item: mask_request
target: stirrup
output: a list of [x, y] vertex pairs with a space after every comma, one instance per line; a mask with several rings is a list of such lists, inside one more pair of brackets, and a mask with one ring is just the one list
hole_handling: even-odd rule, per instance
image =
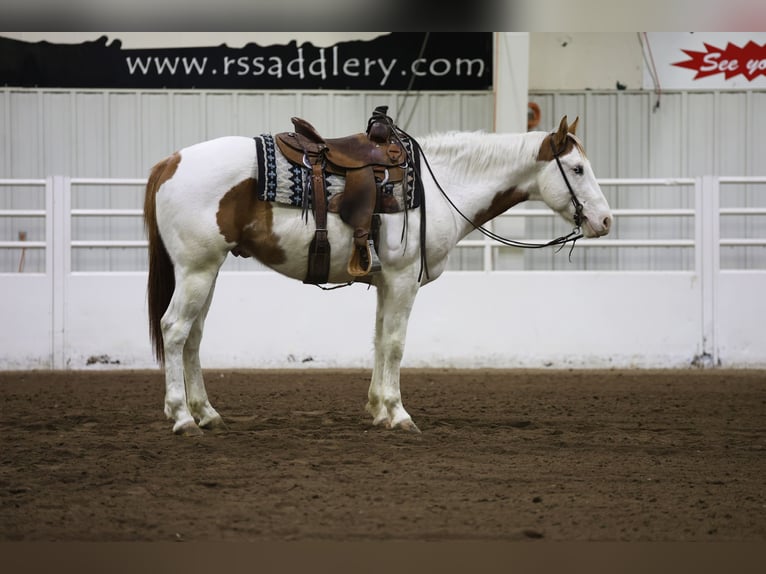
[[355, 245], [352, 255], [347, 267], [347, 272], [354, 277], [361, 277], [381, 270], [381, 264], [374, 247], [374, 242], [369, 238], [367, 244], [362, 246]]

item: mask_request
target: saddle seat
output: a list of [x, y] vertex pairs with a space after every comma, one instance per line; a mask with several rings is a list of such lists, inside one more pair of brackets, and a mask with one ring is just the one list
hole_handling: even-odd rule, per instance
[[350, 170], [373, 166], [384, 168], [399, 168], [405, 160], [404, 152], [398, 143], [389, 141], [384, 143], [370, 139], [364, 132], [339, 138], [323, 139], [308, 122], [299, 118], [291, 118], [296, 131], [276, 134], [275, 138], [281, 151], [289, 161], [304, 166], [304, 154], [312, 165], [320, 158], [326, 161], [325, 168], [327, 172], [343, 176]]

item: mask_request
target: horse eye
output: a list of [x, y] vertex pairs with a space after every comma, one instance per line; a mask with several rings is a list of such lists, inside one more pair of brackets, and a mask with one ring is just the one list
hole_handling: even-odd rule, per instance
[[583, 175], [584, 171], [584, 169], [582, 165], [578, 165], [574, 167], [574, 173], [578, 175]]

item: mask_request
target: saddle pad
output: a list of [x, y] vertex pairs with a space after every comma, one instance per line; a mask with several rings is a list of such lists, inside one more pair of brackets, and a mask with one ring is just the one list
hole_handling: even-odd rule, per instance
[[[257, 187], [258, 199], [298, 207], [303, 207], [304, 189], [308, 189], [312, 173], [307, 167], [294, 164], [287, 160], [275, 144], [273, 134], [262, 134], [254, 138], [255, 142], [258, 170]], [[387, 183], [384, 187], [384, 193], [393, 195], [399, 207], [399, 211], [419, 207], [423, 183], [416, 176], [412, 164], [407, 164], [405, 181]], [[328, 202], [335, 195], [345, 190], [345, 177], [325, 173], [325, 186]], [[409, 157], [415, 158], [413, 163], [417, 163], [419, 159], [410, 142], [406, 140], [405, 145]], [[309, 207], [311, 204], [311, 194], [308, 194]]]

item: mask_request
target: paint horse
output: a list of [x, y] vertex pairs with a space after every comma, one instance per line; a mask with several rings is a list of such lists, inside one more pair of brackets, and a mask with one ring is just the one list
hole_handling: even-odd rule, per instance
[[[156, 357], [165, 368], [166, 387], [164, 410], [176, 434], [199, 435], [202, 429], [225, 428], [224, 421], [208, 400], [200, 363], [199, 348], [219, 269], [230, 252], [249, 255], [287, 277], [303, 280], [307, 271], [308, 247], [315, 234], [315, 222], [294, 207], [259, 199], [256, 193], [260, 172], [253, 138], [232, 136], [210, 140], [182, 149], [154, 166], [147, 183], [144, 211], [149, 247], [148, 299], [150, 332]], [[405, 211], [380, 215], [377, 249], [381, 270], [362, 279], [376, 287], [377, 301], [374, 340], [374, 364], [366, 407], [374, 425], [420, 432], [401, 401], [400, 368], [410, 312], [420, 287], [442, 275], [453, 247], [469, 232], [525, 200], [539, 200], [581, 230], [585, 237], [605, 236], [610, 230], [612, 215], [575, 131], [578, 120], [569, 125], [564, 115], [556, 132], [499, 133], [455, 132], [425, 136], [419, 142], [422, 152], [420, 166], [427, 223], [423, 250], [428, 273], [422, 273], [420, 219]], [[353, 229], [332, 212], [325, 223], [332, 249], [327, 283], [342, 284], [353, 280], [347, 265], [354, 248]]]

